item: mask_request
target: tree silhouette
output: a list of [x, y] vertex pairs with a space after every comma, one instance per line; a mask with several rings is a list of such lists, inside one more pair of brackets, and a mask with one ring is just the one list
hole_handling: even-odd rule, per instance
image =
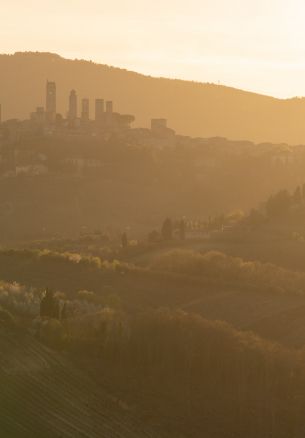
[[61, 319], [64, 320], [68, 319], [68, 307], [67, 302], [65, 302], [62, 309], [61, 315]]
[[163, 240], [171, 240], [173, 237], [173, 224], [171, 219], [167, 217], [163, 223], [161, 232]]
[[40, 306], [40, 316], [50, 318], [59, 319], [60, 315], [60, 311], [59, 300], [55, 297], [54, 293], [51, 289], [47, 288], [45, 292], [45, 294], [41, 301]]
[[298, 186], [295, 191], [293, 195], [293, 201], [297, 204], [299, 204], [300, 203], [302, 199], [302, 195], [300, 186]]
[[181, 240], [185, 240], [186, 234], [186, 225], [184, 219], [182, 219], [179, 223], [179, 236]]
[[151, 242], [156, 242], [160, 241], [160, 233], [158, 231], [155, 230], [151, 231], [148, 235], [148, 241]]
[[274, 217], [279, 216], [288, 212], [291, 205], [291, 197], [287, 191], [288, 190], [283, 190], [272, 196], [270, 197], [266, 204], [266, 211], [269, 217]]
[[121, 237], [121, 241], [122, 245], [123, 248], [127, 248], [128, 246], [128, 240], [126, 232], [124, 232]]

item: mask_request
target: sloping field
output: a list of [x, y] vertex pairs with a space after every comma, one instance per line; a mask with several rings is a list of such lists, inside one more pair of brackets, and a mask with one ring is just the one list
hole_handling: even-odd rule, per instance
[[[113, 293], [120, 299], [125, 309], [132, 311], [136, 309], [165, 307], [173, 309], [182, 309], [190, 313], [197, 313], [209, 320], [224, 320], [239, 330], [253, 331], [264, 338], [284, 344], [291, 347], [302, 347], [305, 343], [305, 304], [304, 283], [299, 291], [271, 291], [261, 283], [254, 284], [250, 283], [224, 280], [219, 276], [206, 278], [202, 276], [190, 276], [175, 273], [138, 269], [127, 271], [122, 275], [110, 270], [105, 272], [95, 266], [84, 263], [76, 263], [68, 259], [53, 255], [41, 257], [34, 252], [28, 251], [0, 251], [0, 278], [9, 282], [16, 281], [27, 286], [42, 288], [48, 287], [65, 292], [68, 298], [73, 298], [78, 290], [94, 291], [98, 299]], [[151, 260], [159, 255], [155, 253]]]
[[70, 362], [60, 355], [48, 349], [26, 334], [14, 333], [0, 327], [0, 438], [75, 438], [79, 437], [86, 438], [145, 438], [163, 437], [160, 431], [150, 429], [138, 421], [135, 414], [128, 407], [99, 388], [85, 375], [73, 367]]

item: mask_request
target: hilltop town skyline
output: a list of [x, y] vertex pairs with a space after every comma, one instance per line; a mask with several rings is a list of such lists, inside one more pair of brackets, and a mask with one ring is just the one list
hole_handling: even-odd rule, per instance
[[[64, 115], [57, 111], [57, 89], [56, 82], [46, 79], [45, 102], [45, 106], [38, 106], [35, 111], [30, 113], [30, 119], [35, 125], [40, 124], [44, 125], [62, 127], [65, 120], [66, 126], [70, 128], [87, 127], [90, 122], [91, 110], [90, 99], [86, 97], [79, 98], [75, 89], [72, 89], [67, 100], [67, 110]], [[124, 128], [128, 129], [135, 118], [131, 115], [124, 115], [114, 112], [113, 101], [100, 98], [94, 98], [94, 120], [97, 125], [103, 126], [114, 129]]]
[[101, 95], [107, 101], [113, 101], [122, 114], [131, 114], [135, 116], [135, 127], [149, 128], [153, 118], [168, 119], [172, 129], [181, 134], [196, 137], [213, 137], [218, 136], [238, 140], [248, 140], [256, 142], [286, 143], [292, 145], [305, 144], [305, 99], [296, 99], [283, 100], [209, 83], [199, 83], [146, 76], [130, 71], [109, 66], [81, 60], [71, 60], [63, 58], [57, 54], [33, 52], [21, 52], [14, 55], [0, 55], [0, 102], [2, 106], [2, 120], [28, 118], [28, 114], [36, 107], [45, 106], [45, 79], [55, 81], [60, 91], [57, 101], [58, 112], [66, 116], [68, 97], [71, 89], [76, 89], [79, 96], [93, 100]]

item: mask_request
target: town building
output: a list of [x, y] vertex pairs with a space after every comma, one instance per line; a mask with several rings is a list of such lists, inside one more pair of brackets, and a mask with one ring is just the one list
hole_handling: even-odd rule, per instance
[[46, 86], [46, 121], [50, 123], [54, 123], [55, 122], [56, 114], [56, 83], [54, 82], [47, 81]]
[[102, 123], [104, 118], [104, 99], [96, 99], [95, 102], [95, 121], [98, 123]]
[[77, 118], [77, 95], [75, 90], [73, 88], [70, 93], [69, 100], [68, 119], [73, 124]]
[[89, 122], [90, 116], [90, 109], [89, 111], [90, 105], [89, 100], [88, 98], [84, 98], [82, 99], [82, 103], [81, 118], [82, 122], [86, 122], [85, 123]]

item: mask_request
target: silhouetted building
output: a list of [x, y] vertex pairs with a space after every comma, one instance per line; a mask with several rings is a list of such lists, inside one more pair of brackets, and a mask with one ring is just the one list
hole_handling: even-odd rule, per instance
[[113, 112], [113, 102], [111, 101], [107, 101], [106, 104], [106, 113], [108, 114], [112, 114]]
[[56, 125], [58, 128], [62, 127], [63, 123], [64, 120], [62, 115], [58, 113], [56, 115]]
[[95, 102], [95, 121], [98, 122], [102, 122], [104, 117], [104, 100], [102, 99], [96, 99]]
[[89, 120], [89, 100], [88, 98], [84, 98], [83, 100], [82, 98], [82, 103], [81, 118], [83, 122], [88, 122]]
[[43, 107], [37, 107], [35, 112], [31, 113], [31, 120], [37, 123], [42, 124], [45, 122], [45, 112]]
[[77, 95], [75, 90], [71, 90], [69, 98], [69, 104], [68, 119], [73, 122], [77, 117]]
[[47, 81], [46, 88], [46, 118], [48, 122], [53, 122], [55, 121], [56, 113], [56, 83]]
[[167, 127], [167, 119], [161, 118], [159, 119], [152, 119], [151, 122], [151, 131], [154, 137], [161, 139], [166, 139], [168, 145], [170, 144], [168, 143], [171, 138], [172, 141], [175, 135], [175, 131]]
[[159, 131], [161, 129], [166, 129], [167, 127], [167, 120], [165, 119], [152, 119], [151, 122], [151, 130], [154, 131]]

